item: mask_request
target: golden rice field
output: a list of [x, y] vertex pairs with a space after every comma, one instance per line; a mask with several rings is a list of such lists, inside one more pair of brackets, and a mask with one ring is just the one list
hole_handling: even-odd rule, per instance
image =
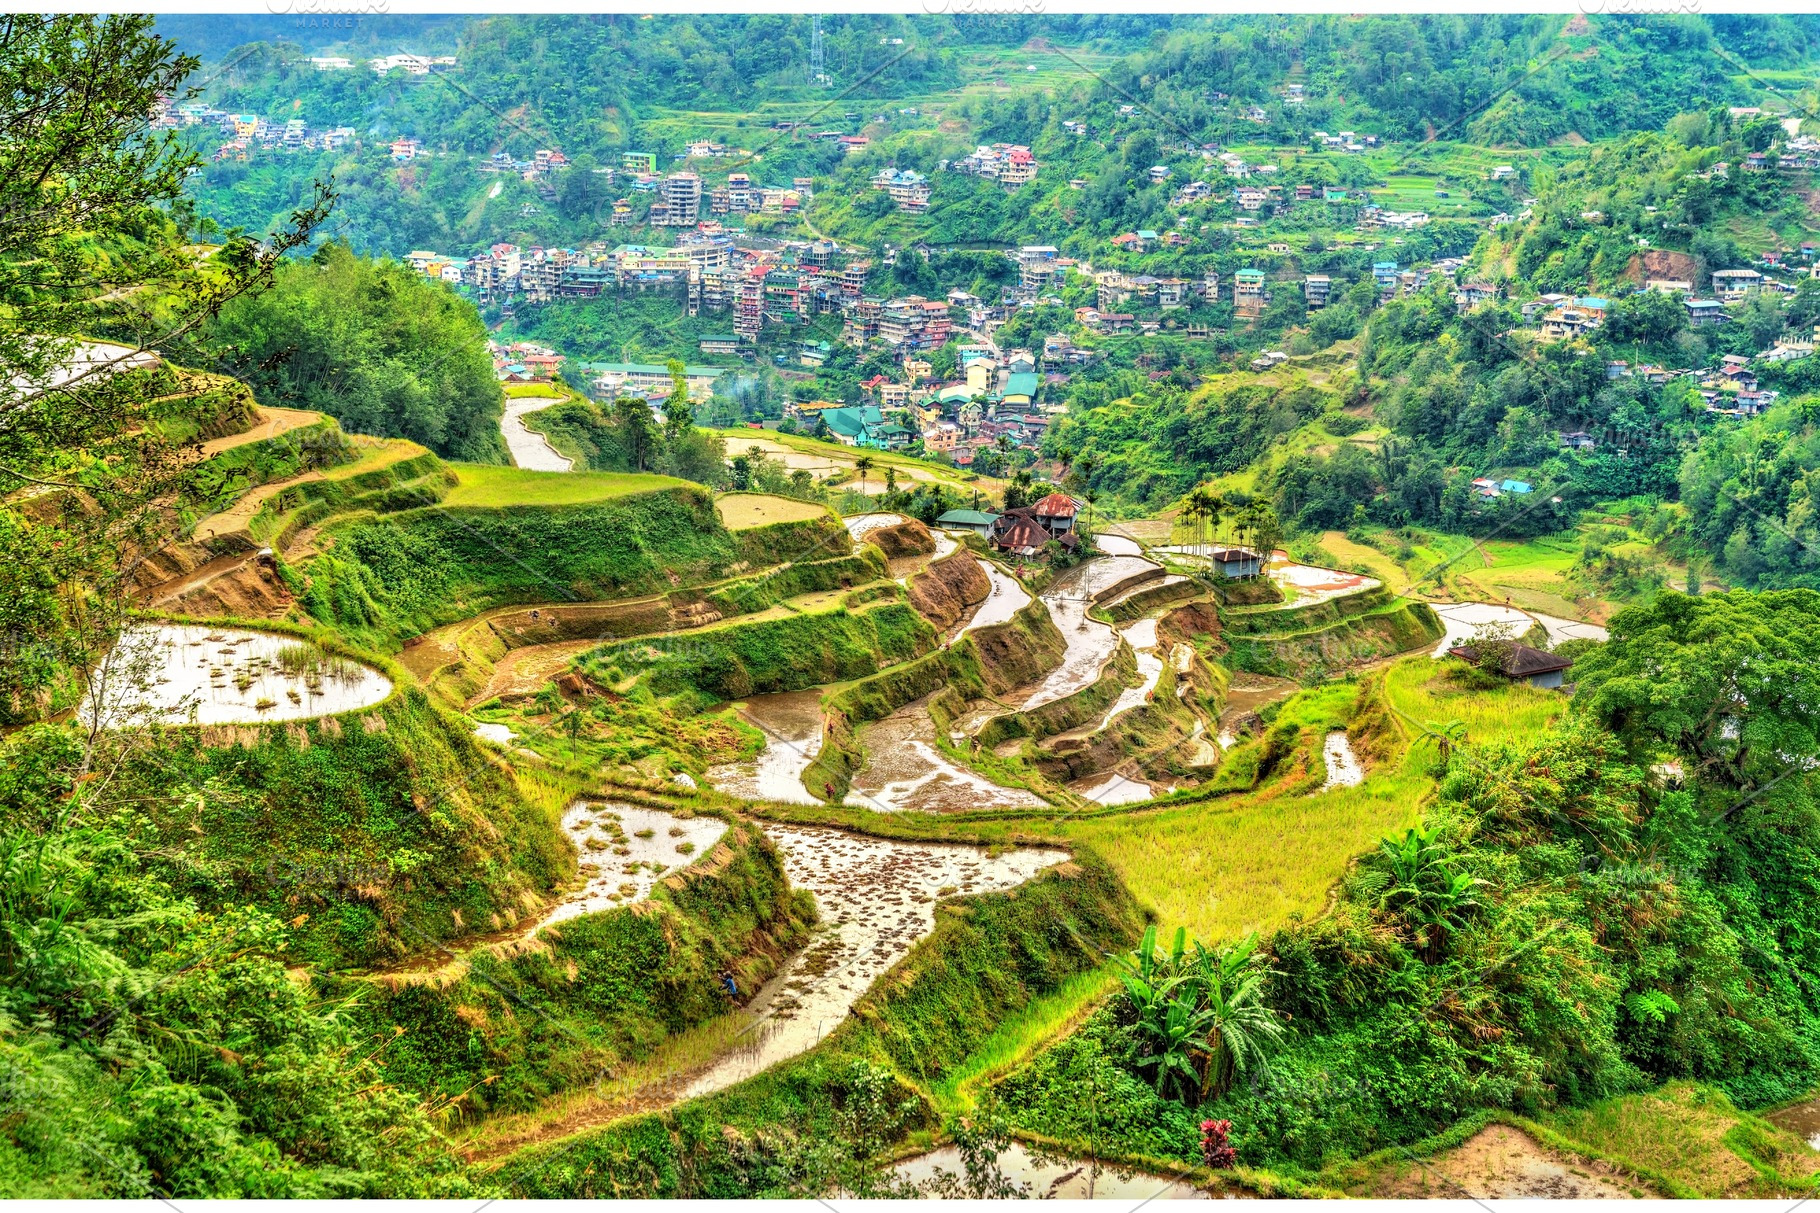
[[1386, 755], [1375, 761], [1366, 756], [1367, 777], [1359, 786], [1309, 792], [1297, 775], [1316, 759], [1325, 732], [1347, 725], [1360, 687], [1342, 682], [1303, 692], [1285, 702], [1279, 717], [1302, 724], [1300, 750], [1282, 764], [1288, 771], [1254, 792], [1174, 808], [1078, 820], [1061, 827], [1068, 838], [1088, 845], [1110, 862], [1136, 897], [1154, 910], [1165, 927], [1187, 926], [1193, 936], [1212, 942], [1276, 930], [1297, 914], [1307, 919], [1319, 913], [1353, 857], [1373, 849], [1380, 838], [1417, 824], [1434, 782], [1426, 772], [1434, 752], [1425, 745], [1411, 746], [1428, 723], [1463, 722], [1469, 744], [1533, 737], [1564, 713], [1567, 700], [1559, 694], [1519, 685], [1472, 691], [1446, 681], [1443, 665], [1417, 655], [1403, 659], [1374, 676], [1367, 695], [1378, 696], [1389, 710], [1391, 731], [1379, 745]]
[[816, 503], [772, 495], [752, 493], [728, 493], [717, 498], [716, 504], [724, 524], [731, 530], [748, 529], [780, 522], [808, 521], [829, 514], [826, 507]]

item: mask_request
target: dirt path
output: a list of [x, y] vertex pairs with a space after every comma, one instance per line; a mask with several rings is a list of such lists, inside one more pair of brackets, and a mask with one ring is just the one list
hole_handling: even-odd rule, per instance
[[268, 407], [258, 408], [259, 419], [248, 431], [211, 440], [202, 444], [201, 451], [204, 458], [250, 443], [275, 437], [292, 430], [323, 421], [324, 415], [315, 411]]
[[249, 490], [226, 509], [204, 519], [197, 525], [192, 537], [199, 541], [243, 531], [254, 515], [265, 502], [285, 489], [299, 483], [323, 479], [323, 473], [315, 470], [300, 475], [266, 483]]
[[1524, 1133], [1505, 1125], [1490, 1125], [1459, 1146], [1424, 1162], [1400, 1161], [1375, 1176], [1364, 1195], [1376, 1198], [1563, 1199], [1632, 1199], [1655, 1195], [1640, 1189], [1605, 1163], [1579, 1159], [1544, 1148]]

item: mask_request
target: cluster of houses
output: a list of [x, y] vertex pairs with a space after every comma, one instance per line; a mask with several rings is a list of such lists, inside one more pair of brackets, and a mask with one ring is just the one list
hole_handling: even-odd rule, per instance
[[[366, 66], [377, 75], [384, 76], [394, 71], [400, 71], [411, 76], [426, 76], [434, 72], [446, 72], [457, 66], [457, 57], [448, 55], [428, 56], [407, 52], [401, 52], [364, 60]], [[353, 69], [357, 61], [341, 56], [312, 56], [309, 61], [316, 71], [344, 71]]]
[[850, 405], [843, 402], [815, 401], [787, 404], [784, 415], [809, 431], [850, 446], [893, 451], [920, 442], [926, 454], [945, 456], [959, 467], [971, 467], [983, 449], [1037, 449], [1057, 409], [1038, 404], [1043, 382], [1035, 356], [1028, 350], [1000, 351], [986, 344], [969, 344], [958, 347], [959, 378], [946, 382], [932, 381], [930, 362], [912, 355], [902, 359], [904, 382], [893, 382], [880, 375], [863, 384], [868, 402]]
[[1013, 190], [1034, 180], [1039, 166], [1028, 146], [996, 143], [989, 145], [981, 145], [961, 159], [942, 163], [942, 167], [949, 171], [985, 178]]
[[[656, 402], [668, 397], [674, 389], [674, 379], [668, 365], [600, 362], [573, 362], [570, 369], [590, 384], [596, 395], [609, 400], [634, 395]], [[497, 343], [489, 340], [488, 347], [497, 379], [504, 384], [530, 384], [551, 382], [565, 360], [554, 349], [529, 342]], [[682, 368], [687, 392], [692, 400], [705, 401], [712, 393], [715, 380], [726, 370], [719, 367], [689, 366]]]
[[974, 531], [997, 551], [1023, 559], [1037, 557], [1051, 541], [1068, 550], [1078, 548], [1080, 539], [1076, 524], [1082, 505], [1059, 490], [1030, 505], [994, 512], [966, 509], [950, 510], [936, 519], [936, 526], [946, 529]]
[[345, 126], [326, 128], [311, 127], [304, 119], [295, 117], [277, 123], [257, 115], [228, 113], [194, 100], [172, 104], [169, 98], [160, 97], [155, 104], [150, 121], [151, 128], [159, 130], [211, 125], [220, 129], [225, 138], [214, 153], [214, 159], [245, 161], [254, 150], [285, 153], [315, 152], [339, 149], [357, 140], [355, 128]]

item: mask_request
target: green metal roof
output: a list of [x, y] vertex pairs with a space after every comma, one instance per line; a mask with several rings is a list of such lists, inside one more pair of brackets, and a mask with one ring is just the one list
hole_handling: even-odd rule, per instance
[[997, 520], [998, 515], [967, 509], [954, 509], [943, 513], [936, 521], [937, 526], [989, 526]]
[[1039, 378], [1035, 373], [1021, 372], [1008, 375], [1003, 395], [1007, 397], [1014, 396], [1034, 397], [1039, 387]]

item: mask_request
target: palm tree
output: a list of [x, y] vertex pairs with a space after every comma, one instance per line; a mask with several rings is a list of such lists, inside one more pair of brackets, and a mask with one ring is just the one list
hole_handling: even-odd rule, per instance
[[1462, 925], [1467, 915], [1480, 905], [1475, 890], [1489, 882], [1454, 870], [1436, 828], [1423, 829], [1411, 827], [1401, 840], [1386, 837], [1380, 841], [1379, 856], [1383, 861], [1386, 880], [1377, 898], [1378, 907], [1401, 916], [1409, 925], [1421, 954], [1431, 963], [1440, 957], [1448, 935]]
[[1431, 740], [1436, 746], [1443, 766], [1449, 764], [1455, 747], [1464, 746], [1467, 736], [1465, 721], [1453, 720], [1446, 722], [1425, 722], [1421, 740]]
[[1099, 495], [1095, 490], [1089, 489], [1084, 495], [1084, 499], [1087, 505], [1087, 529], [1090, 536], [1092, 533], [1093, 508], [1098, 499]]
[[896, 493], [896, 472], [895, 467], [887, 465], [885, 472], [886, 491], [885, 493], [887, 504]]
[[1206, 1063], [1200, 1090], [1202, 1101], [1225, 1094], [1239, 1077], [1267, 1069], [1268, 1055], [1284, 1038], [1284, 1026], [1261, 1000], [1265, 971], [1252, 962], [1256, 937], [1252, 937], [1214, 953], [1197, 948], [1198, 967], [1206, 972], [1201, 984], [1205, 1003]]
[[1147, 1050], [1138, 1067], [1155, 1069], [1157, 1092], [1170, 1088], [1184, 1095], [1197, 1091], [1202, 1100], [1223, 1094], [1239, 1076], [1264, 1069], [1269, 1053], [1281, 1040], [1285, 1029], [1261, 999], [1265, 971], [1254, 962], [1255, 937], [1223, 949], [1209, 950], [1197, 942], [1191, 956], [1187, 951], [1185, 929], [1178, 928], [1168, 954], [1156, 947], [1156, 928], [1152, 923], [1131, 956], [1119, 958], [1121, 977]]
[[865, 490], [867, 473], [873, 465], [873, 459], [869, 456], [860, 456], [855, 462], [854, 466], [860, 477], [862, 494]]

